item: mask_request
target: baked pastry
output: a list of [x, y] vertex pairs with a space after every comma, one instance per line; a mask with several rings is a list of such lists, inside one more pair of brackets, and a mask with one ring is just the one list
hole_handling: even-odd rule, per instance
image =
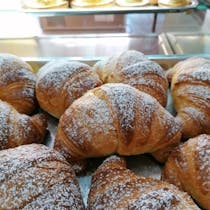
[[186, 142], [178, 147], [172, 152], [167, 161], [164, 168], [162, 175], [162, 179], [171, 183], [177, 186], [181, 189], [189, 193], [197, 202], [202, 208], [209, 210], [210, 208], [210, 135], [203, 134], [196, 137], [190, 139]]
[[130, 7], [134, 7], [145, 6], [149, 4], [150, 2], [150, 0], [116, 0], [116, 4], [119, 6]]
[[150, 4], [156, 5], [157, 3], [158, 5], [158, 0], [150, 0]]
[[61, 155], [55, 151], [51, 150], [45, 146], [40, 144], [30, 144], [21, 146], [11, 149], [0, 151], [0, 205], [1, 209], [61, 209], [82, 210], [84, 207], [80, 191], [75, 174], [71, 167]]
[[190, 4], [190, 0], [158, 0], [159, 7], [160, 6], [165, 6], [174, 7], [178, 7], [185, 6]]
[[18, 112], [22, 113], [29, 114], [34, 110], [36, 106], [35, 93], [35, 89], [36, 77], [30, 65], [23, 61], [18, 57], [14, 55], [8, 54], [0, 54], [0, 99], [9, 103], [16, 108]]
[[61, 152], [68, 159], [83, 159], [93, 157], [97, 157], [106, 156], [115, 153], [122, 155], [133, 155], [145, 153], [154, 153], [156, 159], [162, 162], [166, 159], [168, 153], [174, 146], [178, 144], [181, 136], [180, 127], [173, 116], [162, 107], [154, 98], [147, 94], [142, 92], [131, 86], [124, 84], [112, 83], [114, 84], [106, 84], [89, 91], [81, 97], [73, 102], [73, 103], [65, 112], [60, 119], [55, 140], [55, 148]]
[[183, 130], [182, 128], [183, 137], [186, 138], [194, 137], [198, 135], [203, 133], [210, 134], [210, 60], [202, 58], [191, 58], [184, 61], [178, 63], [173, 67], [172, 72], [172, 79], [171, 88], [174, 107], [177, 112], [177, 118], [182, 124]]
[[123, 83], [131, 85], [140, 90], [149, 94], [158, 100], [161, 105], [165, 106], [167, 102], [167, 98], [168, 82], [164, 72], [162, 68], [155, 62], [149, 60], [140, 52], [132, 50], [129, 50], [124, 52], [119, 55], [108, 58], [108, 59], [97, 62], [94, 67], [95, 70], [98, 74], [103, 83]]
[[49, 9], [64, 8], [68, 8], [68, 1], [64, 0], [21, 0], [22, 7], [28, 9]]
[[126, 164], [124, 160], [116, 156], [112, 156], [103, 162], [103, 163], [96, 171], [92, 176], [92, 180], [91, 187], [88, 199], [88, 206], [90, 210], [109, 209], [164, 209], [168, 209], [197, 210], [199, 209], [187, 193], [182, 192], [178, 190], [175, 186], [165, 182], [147, 177], [147, 178], [139, 176], [135, 174], [130, 170], [126, 168]]
[[78, 62], [74, 62], [67, 59], [63, 59], [59, 60], [54, 60], [46, 64], [40, 68], [37, 74], [38, 77], [36, 85], [36, 94], [38, 102], [42, 109], [46, 111], [54, 117], [59, 118], [73, 101], [83, 95], [87, 90], [92, 89], [102, 84], [98, 76], [92, 69], [89, 65]]
[[71, 3], [71, 7], [74, 8], [91, 8], [110, 7], [114, 5], [115, 4], [115, 0], [73, 0]]
[[27, 116], [28, 115], [18, 113], [15, 108], [14, 108], [10, 105], [7, 103], [0, 100], [0, 150], [1, 150], [18, 146], [23, 144], [38, 143], [42, 142], [44, 139], [46, 132], [46, 130], [47, 124], [45, 115], [41, 114], [37, 114], [31, 117]]

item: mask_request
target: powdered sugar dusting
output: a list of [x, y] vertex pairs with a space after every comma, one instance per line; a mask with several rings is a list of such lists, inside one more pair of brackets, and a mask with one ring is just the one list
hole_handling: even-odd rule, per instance
[[125, 130], [125, 132], [129, 131], [129, 129], [133, 129], [133, 123], [135, 116], [135, 111], [134, 113], [137, 98], [135, 89], [127, 85], [119, 84], [115, 83], [117, 84], [108, 84], [101, 86], [101, 89], [106, 92], [107, 95], [109, 96], [112, 107], [117, 107], [118, 118], [120, 121], [120, 125], [123, 130]]
[[197, 70], [192, 72], [192, 77], [197, 80], [201, 81], [205, 81], [209, 83], [210, 83], [210, 61], [209, 63], [205, 63], [198, 68]]
[[30, 120], [28, 116], [24, 115], [20, 116], [22, 117], [17, 117], [17, 114], [16, 116], [14, 112], [13, 114], [10, 114], [10, 120], [11, 126], [9, 128], [10, 138], [12, 139], [16, 139], [17, 141], [23, 139], [27, 139], [31, 134], [32, 130], [32, 126], [30, 124]]
[[4, 102], [3, 104], [0, 100], [0, 149], [4, 149], [6, 148], [8, 143], [9, 129], [10, 126], [9, 126], [8, 122], [10, 110], [8, 106], [7, 107]]
[[196, 64], [193, 66], [189, 66], [189, 63], [186, 62], [186, 64], [182, 63], [185, 65], [181, 66], [180, 67], [180, 72], [177, 79], [178, 82], [191, 81], [200, 81], [209, 83], [210, 81], [210, 62], [207, 60], [202, 60], [201, 62]]
[[168, 189], [159, 189], [161, 190], [151, 191], [146, 194], [142, 195], [131, 203], [129, 207], [129, 209], [134, 209], [149, 210], [147, 209], [154, 210], [160, 209], [169, 210], [174, 209], [178, 210], [179, 209], [181, 210], [181, 207], [174, 207], [174, 204], [180, 202], [174, 192]]
[[92, 69], [89, 65], [78, 62], [74, 62], [67, 60], [61, 60], [57, 61], [52, 61], [48, 63], [41, 68], [38, 73], [38, 80], [36, 86], [37, 96], [40, 106], [44, 109], [49, 113], [50, 113], [58, 118], [62, 115], [67, 108], [73, 103], [73, 101], [80, 97], [89, 90], [101, 85], [101, 81], [100, 81], [98, 76]]
[[0, 69], [0, 86], [4, 86], [13, 83], [18, 82], [25, 81], [29, 82], [29, 86], [31, 85], [35, 85], [36, 79], [36, 78], [35, 74], [34, 74], [28, 70], [21, 68], [19, 69], [9, 69], [11, 70], [5, 69]]
[[151, 77], [152, 79], [152, 76], [159, 77], [163, 79], [166, 79], [163, 69], [158, 64], [154, 62], [149, 60], [147, 60], [137, 63], [135, 63], [131, 66], [126, 66], [126, 68], [123, 68], [121, 72], [123, 73], [123, 75], [133, 80], [137, 79], [137, 80], [141, 78], [143, 76], [150, 76], [150, 74], [152, 74]]
[[74, 62], [67, 60], [61, 60], [57, 61], [52, 61], [43, 66], [38, 72], [37, 74], [38, 76], [38, 81], [37, 86], [38, 84], [39, 88], [43, 90], [43, 91], [48, 89], [51, 88], [56, 91], [61, 91], [61, 89], [64, 85], [66, 81], [67, 78], [72, 77], [73, 74], [76, 73], [78, 73], [77, 74], [86, 69], [90, 69], [91, 68], [87, 65], [79, 62]]
[[35, 84], [33, 85], [28, 85], [24, 87], [23, 88], [21, 91], [15, 91], [11, 92], [10, 96], [13, 98], [16, 98], [22, 100], [27, 100], [33, 102], [34, 97], [33, 99], [34, 96], [35, 98]]
[[113, 56], [113, 59], [116, 63], [115, 69], [120, 70], [126, 67], [128, 67], [137, 63], [145, 61], [147, 59], [145, 55], [142, 53], [138, 51], [132, 50], [128, 50], [124, 52], [117, 56]]
[[42, 145], [30, 144], [32, 145], [25, 145], [14, 149], [6, 150], [0, 152], [0, 195], [1, 193], [0, 202], [0, 206], [5, 209], [83, 209], [83, 206], [77, 181], [74, 173], [67, 162], [65, 161], [61, 155], [54, 151], [47, 148], [46, 146]]
[[37, 133], [38, 132], [37, 128], [33, 124], [30, 117], [26, 115], [20, 114], [11, 106], [5, 102], [4, 102], [0, 100], [0, 150], [9, 148], [9, 147], [21, 144], [27, 140], [27, 142], [32, 141], [39, 141], [41, 140], [37, 139], [39, 137]]
[[173, 116], [169, 113], [168, 112], [165, 118], [163, 123], [162, 121], [163, 125], [163, 129], [164, 128], [167, 135], [167, 138], [169, 142], [167, 143], [171, 144], [169, 143], [171, 139], [173, 139], [174, 136], [181, 131], [181, 126], [179, 122], [173, 118]]
[[119, 62], [117, 68], [115, 68], [110, 76], [109, 81], [112, 82], [119, 82], [123, 83], [128, 84], [135, 87], [140, 90], [145, 92], [151, 95], [157, 99], [161, 104], [165, 105], [167, 92], [168, 84], [166, 77], [163, 70], [160, 65], [152, 61], [144, 59], [135, 63], [135, 62], [136, 61], [131, 59], [130, 63], [126, 63], [121, 60], [117, 62]]
[[5, 88], [17, 83], [22, 85], [20, 89], [15, 90], [10, 87], [10, 89], [8, 88], [7, 90], [9, 94], [16, 94], [16, 98], [22, 97], [33, 98], [34, 96], [34, 92], [36, 80], [36, 76], [33, 72], [31, 67], [26, 63], [21, 60], [17, 57], [12, 55], [2, 54], [0, 54], [0, 87]]
[[133, 172], [125, 168], [125, 167], [119, 159], [114, 156], [113, 158], [105, 160], [103, 164], [97, 169], [93, 176], [90, 194], [89, 195], [89, 209], [98, 209], [96, 210], [103, 209], [148, 209], [154, 210], [161, 209], [171, 209], [175, 210], [180, 209], [198, 209], [196, 206], [187, 194], [178, 190], [176, 187], [165, 182], [157, 180], [150, 178], [146, 178], [135, 175]]
[[210, 124], [210, 120], [208, 116], [208, 115], [205, 114], [205, 113], [198, 109], [193, 107], [183, 107], [181, 111], [186, 114], [190, 116], [191, 119], [197, 123], [197, 125], [203, 128], [204, 128], [207, 126], [207, 128]]
[[[77, 144], [79, 144], [82, 148], [85, 142], [91, 142], [93, 136], [98, 136], [98, 141], [100, 141], [100, 136], [97, 134], [101, 133], [108, 138], [109, 134], [116, 130], [113, 126], [113, 117], [107, 104], [104, 100], [96, 96], [90, 91], [82, 97], [74, 102], [65, 113], [66, 119], [67, 121], [64, 120], [65, 124], [62, 125], [66, 128], [64, 130], [69, 137]], [[67, 122], [70, 126], [65, 126]]]
[[210, 136], [208, 135], [203, 134], [198, 137], [197, 146], [195, 152], [195, 159], [197, 160], [198, 174], [197, 178], [202, 184], [203, 191], [210, 192]]
[[[112, 139], [112, 145], [107, 153], [111, 154], [116, 152], [124, 155], [131, 152], [127, 147], [133, 139], [136, 141], [136, 148], [132, 149], [132, 154], [137, 154], [149, 152], [153, 152], [159, 148], [160, 141], [164, 141], [164, 145], [170, 145], [173, 138], [180, 130], [180, 126], [170, 114], [166, 112], [164, 108], [159, 105], [156, 99], [145, 93], [139, 91], [133, 87], [125, 84], [117, 83], [109, 83], [101, 86], [87, 93], [79, 99], [75, 101], [66, 111], [60, 121], [61, 126], [70, 143], [76, 145], [78, 149], [84, 153], [84, 156], [89, 157], [96, 156], [96, 152], [91, 154], [91, 148], [100, 148], [100, 145], [107, 145], [110, 140], [104, 141], [104, 139]], [[154, 116], [160, 121], [158, 125], [161, 130], [160, 135], [152, 136], [151, 132]], [[149, 149], [142, 146], [147, 143], [151, 141]], [[160, 118], [156, 112], [157, 108], [158, 109], [161, 116]]]
[[[210, 86], [208, 87], [209, 86], [195, 85], [185, 85], [187, 86], [183, 87], [183, 93], [187, 94], [189, 98], [191, 97], [197, 100], [205, 100], [203, 101], [208, 100], [210, 101]], [[202, 103], [201, 104], [202, 106]]]
[[30, 65], [22, 60], [18, 57], [14, 55], [10, 54], [8, 54], [0, 53], [0, 70], [8, 70], [6, 71], [13, 70], [17, 70], [23, 68], [28, 70], [29, 71], [33, 72], [33, 71]]

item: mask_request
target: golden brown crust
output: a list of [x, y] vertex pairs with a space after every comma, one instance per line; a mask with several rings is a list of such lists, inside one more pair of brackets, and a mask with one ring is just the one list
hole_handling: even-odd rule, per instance
[[68, 1], [64, 0], [23, 0], [21, 1], [22, 7], [23, 7], [27, 9], [53, 9], [64, 8], [68, 8]]
[[61, 155], [55, 151], [51, 150], [43, 145], [32, 144], [21, 146], [11, 149], [0, 151], [0, 203], [1, 209], [63, 209], [80, 210], [84, 209], [81, 195], [75, 174], [71, 167]]
[[189, 209], [193, 210], [195, 209], [199, 209], [194, 203], [190, 197], [190, 196], [185, 193], [180, 191], [174, 186], [163, 181], [157, 180], [150, 178], [146, 178], [135, 175], [133, 172], [126, 168], [126, 164], [124, 160], [116, 156], [112, 156], [104, 161], [104, 162], [96, 171], [92, 176], [92, 180], [91, 187], [88, 199], [88, 206], [90, 210], [107, 209], [169, 209], [173, 210], [178, 209], [188, 210]]
[[[83, 159], [80, 159], [72, 157], [69, 153], [69, 150], [64, 141], [68, 141], [66, 139], [62, 141], [59, 140], [55, 141], [54, 148], [56, 148], [57, 151], [70, 163], [75, 172], [75, 173], [79, 173], [84, 171], [87, 165], [87, 160]], [[57, 132], [57, 136], [59, 136], [62, 134], [58, 134]], [[58, 132], [62, 132], [60, 129]], [[69, 145], [70, 147], [72, 146], [70, 145]]]
[[150, 0], [150, 4], [154, 4], [154, 5], [158, 4], [158, 0]]
[[156, 63], [147, 59], [143, 54], [137, 51], [132, 50], [126, 51], [117, 56], [113, 56], [103, 61], [99, 61], [99, 62], [95, 64], [94, 69], [98, 74], [101, 80], [105, 83], [123, 83], [128, 84], [140, 90], [149, 94], [158, 100], [161, 105], [165, 106], [167, 102], [167, 95], [168, 83], [164, 72], [162, 68]]
[[110, 7], [115, 5], [115, 1], [113, 0], [73, 0], [71, 3], [71, 7], [74, 8], [99, 8]]
[[91, 67], [85, 64], [78, 62], [74, 62], [67, 60], [52, 61], [48, 63], [41, 68], [38, 73], [38, 79], [36, 85], [36, 91], [37, 99], [41, 107], [46, 111], [58, 119], [73, 101], [83, 95], [87, 91], [102, 84], [97, 75], [91, 68]]
[[46, 118], [43, 114], [38, 114], [31, 117], [27, 116], [28, 115], [18, 113], [12, 106], [0, 100], [0, 150], [15, 147], [23, 144], [38, 143], [42, 142], [44, 139], [46, 132], [47, 123]]
[[9, 103], [15, 107], [20, 113], [29, 114], [34, 110], [36, 106], [35, 91], [36, 76], [33, 71], [33, 70], [30, 65], [23, 61], [21, 59], [14, 55], [8, 54], [0, 54], [0, 99]]
[[193, 58], [180, 62], [174, 66], [173, 70], [172, 85], [171, 84], [173, 103], [175, 108], [178, 114], [177, 118], [182, 124], [183, 129], [182, 133], [184, 138], [188, 138], [196, 136], [203, 133], [210, 134], [210, 61], [206, 59], [202, 58]]
[[[153, 97], [134, 88], [128, 85], [127, 84], [116, 84], [106, 84], [89, 91], [83, 96], [75, 101], [73, 103], [65, 112], [60, 119], [56, 136], [55, 145], [63, 145], [63, 151], [73, 157], [82, 159], [92, 157], [106, 156], [115, 153], [123, 155], [132, 155], [146, 153], [151, 153], [160, 150], [169, 148], [173, 145], [177, 145], [180, 139], [181, 134], [179, 125], [175, 120], [172, 115], [167, 112]], [[159, 160], [164, 161], [166, 157], [162, 152], [161, 157], [155, 157]]]
[[162, 174], [162, 179], [176, 185], [181, 189], [186, 191], [205, 209], [209, 209], [210, 205], [210, 145], [210, 136], [204, 134], [197, 137], [189, 139], [188, 141], [181, 145], [174, 151], [172, 152], [167, 161]]
[[159, 6], [163, 6], [174, 7], [178, 7], [185, 6], [190, 4], [190, 0], [158, 0], [158, 2]]
[[139, 0], [141, 1], [137, 0], [116, 0], [116, 4], [119, 6], [124, 7], [136, 7], [145, 6], [150, 4], [150, 0]]

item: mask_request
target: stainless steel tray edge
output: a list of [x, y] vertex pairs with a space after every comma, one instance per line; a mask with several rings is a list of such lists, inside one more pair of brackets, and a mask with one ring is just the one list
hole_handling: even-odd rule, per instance
[[[109, 56], [111, 51], [114, 54], [119, 53], [126, 50], [131, 50], [131, 49], [143, 52], [148, 55], [153, 54], [171, 54], [172, 51], [166, 39], [164, 39], [157, 34], [149, 34], [143, 35], [124, 33], [107, 33], [103, 34], [94, 32], [95, 33], [85, 34], [81, 33], [81, 34], [77, 32], [76, 34], [70, 34], [60, 35], [56, 34], [52, 35], [43, 35], [27, 37], [12, 37], [8, 38], [4, 37], [0, 37], [0, 43], [1, 53], [7, 53], [14, 54], [20, 57], [32, 57], [39, 58], [58, 57], [58, 58], [62, 56], [67, 57], [71, 57], [78, 60], [79, 59], [87, 58], [91, 60], [96, 60], [101, 59], [102, 56]], [[111, 43], [109, 45], [106, 43]], [[11, 45], [13, 46], [11, 49]]]
[[[181, 54], [186, 55], [184, 54], [191, 53], [194, 57], [194, 53], [196, 56], [196, 52], [202, 53], [206, 53], [205, 55], [210, 52], [209, 47], [210, 33], [196, 32], [167, 32], [169, 33], [165, 33], [164, 35], [167, 41], [166, 43], [168, 43], [174, 54]], [[202, 45], [204, 48], [204, 45], [206, 49], [202, 48]]]
[[[46, 63], [52, 60], [63, 59], [68, 59], [74, 61], [78, 61], [86, 63], [92, 66], [93, 65], [98, 61], [107, 58], [107, 57], [63, 57], [21, 57], [24, 61], [28, 62], [34, 69], [36, 71], [42, 66]], [[190, 54], [186, 54], [184, 55], [146, 55], [147, 58], [155, 61], [158, 63], [166, 70], [170, 68], [178, 62], [185, 59], [192, 57], [201, 57], [205, 58], [210, 59], [210, 54], [196, 54], [192, 55]]]
[[78, 9], [69, 8], [63, 9], [44, 9], [40, 10], [32, 9], [21, 9], [18, 11], [22, 12], [27, 13], [34, 15], [41, 16], [57, 16], [76, 15], [80, 15], [101, 14], [117, 14], [138, 13], [159, 13], [178, 12], [182, 12], [194, 9], [196, 9], [199, 4], [198, 0], [191, 0], [191, 4], [186, 6], [176, 7], [166, 7], [151, 5], [139, 7], [122, 7], [116, 6], [104, 8], [98, 8]]

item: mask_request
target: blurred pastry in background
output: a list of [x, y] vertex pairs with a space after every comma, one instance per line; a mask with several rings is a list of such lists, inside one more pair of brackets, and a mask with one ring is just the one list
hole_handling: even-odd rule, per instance
[[109, 7], [114, 5], [115, 3], [115, 1], [113, 0], [73, 0], [71, 3], [71, 7], [74, 8], [93, 8], [97, 7], [96, 8], [100, 7], [104, 8], [102, 7]]
[[119, 6], [128, 7], [133, 7], [144, 6], [150, 4], [150, 0], [116, 0], [116, 4]]
[[158, 0], [150, 0], [150, 4], [157, 5], [158, 4]]
[[30, 9], [46, 9], [63, 8], [67, 8], [69, 5], [68, 1], [64, 0], [23, 0], [21, 1], [22, 7]]
[[158, 0], [158, 5], [161, 6], [162, 6], [177, 7], [189, 5], [190, 4], [190, 0]]

